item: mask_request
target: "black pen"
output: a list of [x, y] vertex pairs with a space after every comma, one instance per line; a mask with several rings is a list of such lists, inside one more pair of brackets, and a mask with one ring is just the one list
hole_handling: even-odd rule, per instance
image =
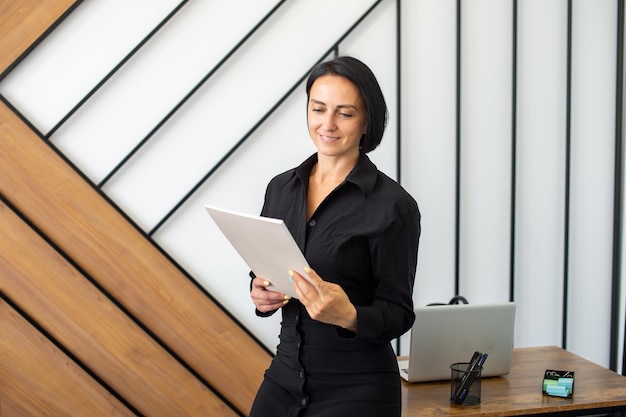
[[477, 351], [475, 351], [470, 361], [468, 366], [468, 370], [472, 367], [477, 360], [482, 356], [481, 352]]
[[480, 356], [480, 357], [473, 368], [468, 372], [468, 379], [464, 382], [467, 382], [461, 387], [461, 391], [455, 399], [456, 404], [461, 404], [465, 399], [468, 393], [469, 393], [469, 389], [476, 378], [477, 372], [472, 372], [477, 369], [480, 371], [489, 354], [485, 353]]

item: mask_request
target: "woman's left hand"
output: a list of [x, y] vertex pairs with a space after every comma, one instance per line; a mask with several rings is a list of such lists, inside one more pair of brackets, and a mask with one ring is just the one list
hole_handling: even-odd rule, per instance
[[339, 326], [348, 330], [355, 332], [357, 331], [357, 314], [355, 306], [351, 303], [346, 293], [339, 285], [324, 281], [316, 272], [308, 267], [305, 271], [309, 277], [302, 277], [297, 271], [289, 271], [293, 281], [293, 285], [300, 301], [305, 307], [310, 316], [315, 320], [325, 323]]

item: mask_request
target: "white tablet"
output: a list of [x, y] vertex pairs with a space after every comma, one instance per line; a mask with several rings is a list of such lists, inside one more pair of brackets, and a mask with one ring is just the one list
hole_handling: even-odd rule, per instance
[[283, 221], [279, 219], [237, 213], [212, 206], [206, 204], [205, 208], [228, 240], [255, 275], [265, 278], [271, 283], [269, 289], [295, 297], [296, 295], [288, 273], [290, 269], [296, 271], [306, 279], [307, 275], [303, 270], [309, 265]]

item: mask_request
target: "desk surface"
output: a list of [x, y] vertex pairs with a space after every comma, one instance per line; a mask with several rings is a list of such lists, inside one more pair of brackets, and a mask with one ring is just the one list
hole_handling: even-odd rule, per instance
[[[481, 384], [481, 404], [472, 406], [460, 406], [449, 403], [450, 381], [410, 384], [402, 380], [402, 417], [455, 416], [490, 416], [494, 417], [561, 413], [566, 414], [585, 410], [591, 412], [615, 408], [626, 409], [626, 377], [618, 374], [555, 346], [546, 347], [518, 348], [513, 350], [511, 373], [502, 377], [483, 378]], [[565, 398], [544, 396], [541, 391], [543, 376], [545, 369], [575, 371], [575, 386], [573, 398]]]

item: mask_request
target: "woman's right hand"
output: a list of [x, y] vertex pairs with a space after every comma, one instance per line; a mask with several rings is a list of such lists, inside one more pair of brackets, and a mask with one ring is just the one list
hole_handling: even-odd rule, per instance
[[256, 276], [253, 280], [250, 295], [257, 310], [263, 313], [271, 312], [278, 309], [287, 303], [291, 297], [278, 292], [273, 291], [266, 289], [271, 283], [264, 278]]

